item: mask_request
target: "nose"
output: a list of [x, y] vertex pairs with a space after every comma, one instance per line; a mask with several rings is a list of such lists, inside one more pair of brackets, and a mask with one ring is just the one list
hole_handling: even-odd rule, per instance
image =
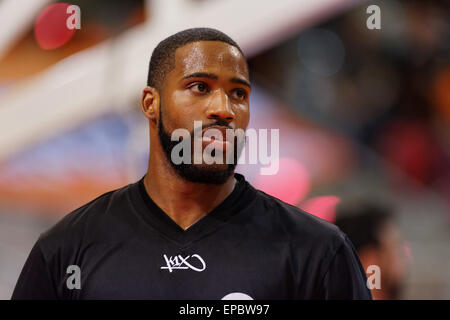
[[218, 91], [214, 93], [210, 106], [207, 111], [207, 118], [209, 119], [220, 120], [224, 121], [228, 123], [232, 122], [235, 118], [235, 117], [228, 95], [222, 90], [218, 90]]

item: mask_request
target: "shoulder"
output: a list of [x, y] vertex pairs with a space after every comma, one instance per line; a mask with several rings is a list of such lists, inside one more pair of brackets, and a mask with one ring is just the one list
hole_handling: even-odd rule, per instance
[[126, 210], [121, 210], [128, 201], [128, 191], [135, 184], [130, 184], [121, 188], [107, 192], [69, 213], [49, 229], [39, 236], [38, 243], [44, 255], [47, 256], [64, 247], [74, 246], [78, 245], [82, 242], [89, 242], [95, 237], [107, 234], [115, 225], [120, 224], [120, 217], [118, 213]]
[[261, 191], [257, 190], [255, 204], [252, 222], [256, 227], [261, 240], [265, 239], [266, 243], [275, 245], [279, 250], [285, 250], [295, 270], [307, 270], [311, 276], [311, 281], [320, 281], [329, 268], [331, 263], [341, 250], [346, 250], [349, 243], [347, 236], [335, 225], [265, 193]]
[[259, 211], [265, 216], [266, 223], [272, 230], [278, 234], [288, 238], [292, 242], [299, 242], [313, 246], [321, 245], [319, 246], [327, 245], [331, 251], [336, 251], [346, 240], [345, 234], [335, 225], [331, 223], [302, 210], [279, 199], [267, 194], [260, 190], [256, 190], [256, 196], [264, 209]]

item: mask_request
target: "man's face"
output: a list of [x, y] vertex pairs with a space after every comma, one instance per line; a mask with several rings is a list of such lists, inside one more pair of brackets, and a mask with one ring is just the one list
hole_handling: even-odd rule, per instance
[[380, 244], [378, 258], [381, 270], [381, 283], [382, 289], [386, 292], [386, 296], [390, 299], [399, 299], [403, 287], [406, 279], [407, 271], [407, 263], [404, 246], [404, 242], [398, 229], [392, 221], [387, 221], [380, 231]]
[[[236, 163], [227, 164], [223, 156], [223, 164], [193, 163], [194, 142], [200, 144], [202, 152], [209, 144], [213, 149], [212, 155], [219, 152], [224, 154], [234, 147], [235, 155], [240, 151], [236, 141], [226, 141], [225, 129], [246, 129], [249, 121], [249, 97], [250, 93], [248, 69], [244, 58], [237, 48], [225, 43], [217, 41], [200, 41], [191, 43], [177, 49], [175, 55], [175, 67], [166, 77], [160, 92], [160, 120], [158, 124], [158, 132], [162, 146], [167, 158], [179, 175], [188, 180], [194, 182], [219, 184], [224, 182], [233, 174]], [[188, 130], [191, 135], [192, 164], [175, 165], [171, 159], [171, 152], [173, 147], [180, 142], [170, 140], [172, 132], [179, 128]], [[202, 121], [202, 134], [208, 129], [217, 129], [223, 132], [223, 141], [213, 141], [203, 136], [195, 142], [194, 129], [194, 121]]]

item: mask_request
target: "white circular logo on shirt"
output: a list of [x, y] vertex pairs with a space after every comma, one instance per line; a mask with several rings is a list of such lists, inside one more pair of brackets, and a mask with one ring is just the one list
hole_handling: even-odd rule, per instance
[[222, 300], [254, 300], [252, 297], [244, 293], [237, 292], [233, 292], [233, 293], [228, 294], [221, 299]]

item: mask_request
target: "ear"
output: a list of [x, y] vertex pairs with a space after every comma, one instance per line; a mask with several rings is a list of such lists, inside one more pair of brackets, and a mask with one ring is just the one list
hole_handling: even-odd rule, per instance
[[141, 102], [141, 110], [146, 117], [152, 122], [156, 123], [159, 112], [160, 98], [159, 93], [156, 88], [151, 87], [147, 87], [143, 89], [143, 90]]

